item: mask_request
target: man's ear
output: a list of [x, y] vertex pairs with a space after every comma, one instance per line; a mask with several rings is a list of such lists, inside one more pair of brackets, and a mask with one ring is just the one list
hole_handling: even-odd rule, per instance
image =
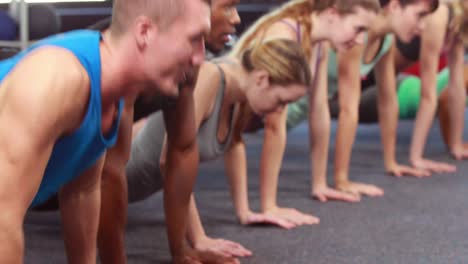
[[157, 26], [156, 25], [152, 23], [151, 19], [145, 16], [138, 16], [135, 20], [134, 26], [133, 29], [133, 34], [135, 38], [135, 40], [139, 49], [141, 49], [147, 46], [149, 42], [150, 38], [152, 34], [150, 34], [152, 30], [158, 30]]

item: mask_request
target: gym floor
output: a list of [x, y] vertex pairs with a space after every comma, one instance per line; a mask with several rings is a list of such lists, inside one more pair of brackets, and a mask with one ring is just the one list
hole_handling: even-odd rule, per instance
[[[350, 204], [339, 202], [320, 203], [309, 198], [310, 175], [309, 171], [307, 130], [305, 124], [289, 132], [287, 150], [280, 177], [278, 202], [282, 206], [294, 207], [320, 217], [321, 221], [319, 225], [300, 227], [289, 231], [267, 226], [244, 227], [239, 225], [235, 217], [221, 160], [203, 164], [197, 181], [196, 194], [198, 204], [207, 233], [212, 236], [234, 240], [254, 251], [254, 256], [243, 260], [242, 263], [298, 263], [325, 263], [329, 264], [352, 263], [465, 263], [468, 258], [468, 224], [468, 196], [466, 191], [468, 186], [468, 162], [455, 162], [446, 154], [436, 123], [431, 131], [426, 152], [428, 157], [457, 164], [457, 173], [438, 175], [423, 179], [407, 178], [395, 178], [384, 174], [378, 125], [363, 125], [359, 128], [352, 159], [351, 174], [352, 179], [375, 184], [385, 189], [385, 196], [380, 198], [364, 198], [360, 203]], [[146, 201], [130, 206], [127, 233], [127, 252], [130, 263], [170, 263], [163, 216], [162, 195], [158, 193]], [[26, 238], [26, 252], [25, 263], [66, 263], [64, 248], [60, 231], [60, 221], [58, 212], [30, 212], [25, 222]], [[258, 170], [262, 139], [261, 134], [247, 136], [248, 151], [250, 200], [253, 209], [258, 209], [259, 200], [258, 189]], [[398, 141], [398, 160], [406, 163], [409, 142], [411, 138], [412, 122], [402, 121], [399, 126]], [[333, 157], [333, 145], [329, 157]], [[330, 158], [329, 167], [334, 162]], [[332, 139], [335, 132], [334, 123]]]

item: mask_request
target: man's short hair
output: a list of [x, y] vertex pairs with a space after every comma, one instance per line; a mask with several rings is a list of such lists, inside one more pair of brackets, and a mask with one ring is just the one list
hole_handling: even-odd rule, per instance
[[[127, 31], [129, 27], [133, 22], [135, 18], [141, 15], [145, 15], [152, 19], [163, 28], [170, 26], [184, 11], [185, 5], [186, 7], [185, 1], [194, 1], [192, 0], [114, 0], [113, 6], [111, 27], [111, 31], [115, 34], [119, 35]], [[211, 0], [201, 0], [201, 1], [211, 6]]]

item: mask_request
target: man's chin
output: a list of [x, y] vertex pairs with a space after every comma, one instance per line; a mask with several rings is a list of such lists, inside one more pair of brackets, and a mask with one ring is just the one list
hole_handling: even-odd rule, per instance
[[165, 90], [165, 92], [164, 96], [169, 97], [178, 97], [179, 93], [179, 85], [177, 84], [173, 84], [175, 85], [172, 85]]

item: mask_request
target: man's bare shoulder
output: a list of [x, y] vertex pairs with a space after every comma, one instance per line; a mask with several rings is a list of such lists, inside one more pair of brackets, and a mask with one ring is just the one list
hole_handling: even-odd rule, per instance
[[65, 127], [74, 127], [75, 120], [80, 120], [83, 113], [86, 108], [90, 91], [89, 85], [90, 81], [86, 71], [77, 58], [69, 51], [65, 49], [56, 47], [43, 47], [35, 50], [23, 58], [5, 78], [1, 88], [0, 100], [5, 101], [1, 97], [8, 96], [12, 103], [19, 103], [20, 100], [23, 105], [28, 105], [31, 111], [39, 111], [51, 119], [62, 124], [61, 119]]

